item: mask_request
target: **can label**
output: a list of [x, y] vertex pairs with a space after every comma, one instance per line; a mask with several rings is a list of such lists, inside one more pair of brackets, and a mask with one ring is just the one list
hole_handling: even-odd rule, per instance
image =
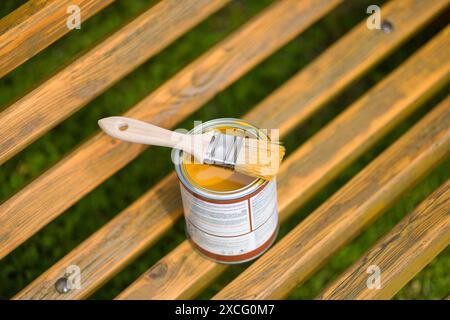
[[203, 254], [224, 262], [235, 262], [248, 260], [258, 255], [271, 244], [275, 237], [278, 226], [277, 195], [276, 190], [276, 182], [274, 178], [254, 193], [239, 199], [231, 200], [216, 201], [203, 198], [190, 192], [181, 183], [181, 192], [187, 227], [187, 233], [196, 246]]

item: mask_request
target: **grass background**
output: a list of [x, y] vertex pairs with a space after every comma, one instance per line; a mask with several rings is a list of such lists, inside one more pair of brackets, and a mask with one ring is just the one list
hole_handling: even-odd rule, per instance
[[[273, 2], [266, 0], [233, 0], [230, 4], [203, 22], [160, 53], [149, 60], [79, 111], [60, 124], [12, 159], [0, 167], [0, 202], [4, 201], [54, 164], [97, 131], [97, 120], [102, 117], [123, 113], [188, 64]], [[10, 298], [155, 184], [160, 179], [173, 170], [169, 150], [162, 148], [149, 148], [136, 159], [94, 190], [6, 257], [0, 261], [0, 298]], [[195, 119], [207, 120], [222, 117], [240, 117], [306, 65], [326, 48], [367, 16], [366, 9], [368, 5], [376, 3], [381, 5], [384, 1], [349, 0], [274, 54], [218, 95], [178, 127], [191, 128]], [[135, 0], [131, 1], [119, 0], [82, 24], [82, 28], [71, 32], [0, 80], [0, 111], [91, 48], [107, 36], [153, 5], [156, 1]], [[337, 252], [324, 267], [290, 294], [291, 299], [312, 299], [331, 281], [349, 266], [376, 241], [450, 176], [450, 160], [447, 159], [414, 188], [408, 192], [375, 222], [348, 245]], [[336, 97], [316, 114], [290, 134], [285, 140], [288, 152], [291, 152], [393, 70], [446, 25], [449, 15], [447, 10], [355, 83]], [[285, 234], [398, 138], [448, 94], [450, 86], [446, 86], [388, 135], [362, 156], [304, 206], [282, 227], [281, 234]], [[171, 231], [94, 294], [92, 299], [111, 299], [163, 256], [184, 240], [184, 225], [181, 219]], [[448, 247], [396, 295], [394, 299], [441, 299], [450, 292], [450, 251]], [[198, 297], [201, 299], [209, 298], [240, 273], [248, 264], [231, 267]], [[26, 1], [2, 1], [0, 8], [0, 19]]]

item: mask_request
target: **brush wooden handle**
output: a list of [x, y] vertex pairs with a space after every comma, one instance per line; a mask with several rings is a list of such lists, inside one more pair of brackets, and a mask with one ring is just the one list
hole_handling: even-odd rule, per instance
[[184, 134], [162, 128], [142, 121], [125, 117], [109, 117], [98, 120], [98, 124], [104, 132], [113, 137], [124, 141], [143, 144], [161, 146], [180, 149], [193, 155], [202, 164], [205, 154], [206, 147], [210, 143], [213, 133], [211, 132], [196, 135]]
[[175, 132], [138, 120], [125, 117], [108, 117], [97, 121], [102, 130], [109, 135], [118, 139], [129, 142], [168, 147], [182, 149], [179, 144], [185, 142], [191, 142], [192, 136]]

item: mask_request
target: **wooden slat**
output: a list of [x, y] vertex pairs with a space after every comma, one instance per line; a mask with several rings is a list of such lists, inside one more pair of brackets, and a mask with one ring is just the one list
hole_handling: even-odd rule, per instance
[[188, 0], [184, 1], [170, 0], [164, 0], [154, 6], [70, 65], [0, 113], [0, 164], [7, 160], [61, 121], [93, 99], [126, 74], [131, 71], [150, 57], [156, 54], [178, 37], [228, 2], [230, 0]]
[[[374, 88], [289, 157], [284, 162], [277, 177], [278, 187], [278, 203], [281, 222], [290, 217], [297, 207], [305, 203], [323, 186], [334, 178], [346, 166], [354, 159], [358, 157], [415, 108], [425, 96], [447, 81], [450, 70], [450, 61], [443, 64], [445, 70], [441, 70], [440, 61], [446, 61], [445, 51], [449, 44], [445, 37], [449, 30], [420, 51]], [[164, 264], [168, 272], [164, 274], [159, 274], [159, 278], [145, 276], [153, 272], [153, 268], [144, 274], [123, 293], [117, 298], [146, 299], [181, 299], [194, 297], [188, 295], [202, 290], [214, 273], [219, 274], [222, 266], [209, 260], [208, 266], [202, 269], [190, 268], [190, 265], [200, 264], [205, 265], [205, 259], [192, 250], [188, 252], [184, 250], [183, 244], [161, 259], [157, 265]], [[189, 264], [184, 264], [185, 260], [193, 261]], [[427, 70], [425, 73], [418, 70]]]
[[[450, 244], [450, 179], [425, 200], [410, 214], [405, 217], [396, 226], [345, 272], [321, 293], [318, 299], [334, 299], [338, 300], [347, 299], [390, 299], [437, 255]], [[368, 288], [367, 281], [370, 274], [367, 273], [368, 268], [373, 265], [377, 266], [381, 270], [380, 289]], [[449, 103], [446, 108], [450, 108]]]
[[241, 274], [214, 297], [216, 299], [278, 299], [285, 296], [315, 271], [340, 248], [347, 243], [368, 225], [431, 169], [450, 154], [450, 97], [445, 102], [432, 111], [401, 138], [384, 152], [348, 183], [298, 225], [262, 257]]
[[[288, 0], [277, 2], [222, 43], [192, 64], [133, 109], [128, 114], [169, 128], [185, 116], [259, 62], [266, 56], [334, 7], [339, 2], [321, 1], [309, 1], [297, 2]], [[175, 218], [181, 216], [181, 206], [178, 183], [175, 175], [171, 174], [146, 194], [136, 203], [117, 216], [100, 231], [95, 234], [25, 289], [18, 297], [39, 298], [84, 298], [104, 281], [117, 272], [131, 259], [152, 242], [173, 224]], [[57, 166], [30, 185], [32, 193], [15, 195], [21, 198], [10, 211], [11, 216], [22, 214], [23, 210], [14, 210], [30, 202], [30, 195], [37, 195], [43, 186], [54, 189], [41, 195], [35, 203], [34, 212], [39, 208], [39, 216], [49, 220], [90, 190], [112, 173], [135, 157], [144, 148], [132, 144], [122, 143], [99, 134]], [[68, 261], [78, 264], [82, 268], [85, 289], [62, 296], [56, 293], [51, 282], [42, 279], [52, 279], [56, 276], [63, 274]], [[201, 81], [191, 82], [192, 77], [197, 74], [204, 74], [206, 78]], [[40, 227], [30, 223], [32, 230], [36, 230]], [[75, 176], [71, 174], [74, 168], [78, 168]], [[100, 267], [97, 263], [101, 264], [106, 263], [108, 267]], [[3, 204], [5, 208], [14, 198]], [[33, 214], [30, 207], [27, 216]], [[114, 235], [104, 239], [107, 234]], [[161, 194], [167, 195], [162, 200]], [[129, 235], [131, 240], [124, 240]], [[19, 242], [25, 240], [25, 235]], [[62, 202], [60, 196], [65, 198]]]
[[13, 12], [0, 20], [0, 78], [60, 38], [71, 30], [67, 27], [66, 23], [69, 16], [66, 9], [71, 5], [78, 5], [80, 9], [80, 18], [81, 24], [99, 11], [113, 2], [113, 0], [30, 0]]

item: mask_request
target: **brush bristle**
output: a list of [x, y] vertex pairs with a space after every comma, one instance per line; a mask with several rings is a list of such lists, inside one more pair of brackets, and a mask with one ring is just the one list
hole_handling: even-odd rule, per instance
[[278, 143], [262, 140], [246, 138], [239, 152], [234, 170], [241, 173], [251, 176], [262, 178], [266, 180], [271, 180], [272, 177], [277, 174], [282, 160], [285, 154], [285, 148]]

